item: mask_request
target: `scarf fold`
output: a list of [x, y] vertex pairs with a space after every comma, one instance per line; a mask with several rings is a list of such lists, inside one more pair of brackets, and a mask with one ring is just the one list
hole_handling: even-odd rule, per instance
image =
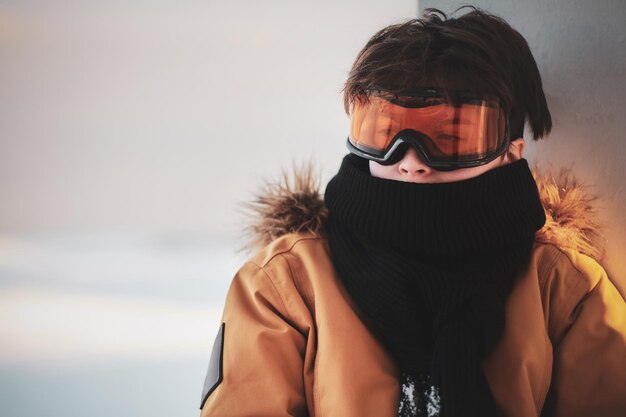
[[348, 153], [343, 160], [339, 171], [327, 185], [324, 198], [329, 214], [326, 226], [331, 257], [340, 279], [357, 306], [366, 324], [398, 364], [401, 387], [398, 416], [496, 416], [497, 410], [481, 366], [482, 362], [500, 338], [505, 324], [504, 305], [516, 275], [529, 259], [536, 231], [545, 224], [545, 216], [535, 181], [524, 158], [469, 179], [448, 183], [409, 183], [379, 178], [371, 176], [365, 160]]

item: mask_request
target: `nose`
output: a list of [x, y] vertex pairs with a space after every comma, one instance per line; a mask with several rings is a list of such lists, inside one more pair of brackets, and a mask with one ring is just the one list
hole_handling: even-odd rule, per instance
[[414, 148], [410, 146], [403, 157], [399, 163], [398, 169], [403, 176], [407, 176], [411, 177], [418, 176], [424, 176], [429, 174], [432, 172], [432, 168], [425, 164], [422, 160], [417, 152]]

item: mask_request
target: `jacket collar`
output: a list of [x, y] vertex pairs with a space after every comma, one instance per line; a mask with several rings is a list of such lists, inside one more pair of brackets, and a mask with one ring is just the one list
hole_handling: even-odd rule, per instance
[[[277, 180], [265, 182], [261, 190], [255, 194], [252, 201], [243, 203], [244, 211], [251, 220], [245, 231], [247, 244], [241, 249], [252, 251], [264, 246], [282, 235], [297, 232], [308, 232], [319, 235], [324, 235], [324, 223], [328, 213], [320, 189], [320, 175], [315, 172], [313, 162], [309, 161], [299, 166], [294, 166], [291, 173], [283, 172]], [[572, 249], [589, 256], [599, 262], [603, 259], [605, 239], [600, 228], [595, 205], [598, 196], [591, 194], [586, 185], [577, 180], [571, 168], [561, 168], [556, 174], [549, 170], [544, 172], [535, 164], [531, 170], [537, 185], [546, 216], [546, 223], [536, 234], [536, 241], [543, 243], [549, 243], [564, 249]]]

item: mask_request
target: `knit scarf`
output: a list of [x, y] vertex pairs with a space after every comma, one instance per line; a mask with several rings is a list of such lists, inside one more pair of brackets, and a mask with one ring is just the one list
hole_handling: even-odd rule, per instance
[[545, 223], [545, 216], [536, 185], [526, 159], [521, 159], [469, 179], [446, 183], [409, 183], [370, 176], [367, 161], [350, 154], [343, 159], [340, 169], [327, 185], [324, 199], [329, 212], [326, 226], [331, 258], [339, 278], [354, 302], [363, 321], [396, 361], [399, 370], [400, 392], [398, 416], [497, 416], [497, 410], [481, 365], [500, 338], [505, 324], [504, 306], [517, 273], [526, 265], [530, 257], [535, 234]]

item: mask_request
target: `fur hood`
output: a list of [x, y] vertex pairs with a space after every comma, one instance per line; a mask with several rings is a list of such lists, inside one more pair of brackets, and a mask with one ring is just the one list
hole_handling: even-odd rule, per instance
[[[284, 171], [277, 181], [264, 181], [261, 189], [250, 202], [243, 203], [245, 213], [250, 219], [250, 224], [244, 229], [246, 243], [242, 250], [254, 251], [268, 244], [275, 239], [286, 234], [296, 232], [311, 232], [322, 236], [327, 212], [320, 189], [319, 176], [314, 170], [313, 163], [310, 161], [300, 166], [293, 166], [291, 175]], [[551, 243], [562, 248], [573, 249], [589, 256], [600, 262], [604, 256], [604, 245], [605, 241], [594, 204], [598, 197], [590, 193], [587, 186], [578, 181], [570, 168], [561, 168], [555, 175], [551, 172], [541, 172], [536, 164], [531, 170], [537, 184], [546, 217], [546, 223], [536, 234], [536, 240], [545, 243]]]

